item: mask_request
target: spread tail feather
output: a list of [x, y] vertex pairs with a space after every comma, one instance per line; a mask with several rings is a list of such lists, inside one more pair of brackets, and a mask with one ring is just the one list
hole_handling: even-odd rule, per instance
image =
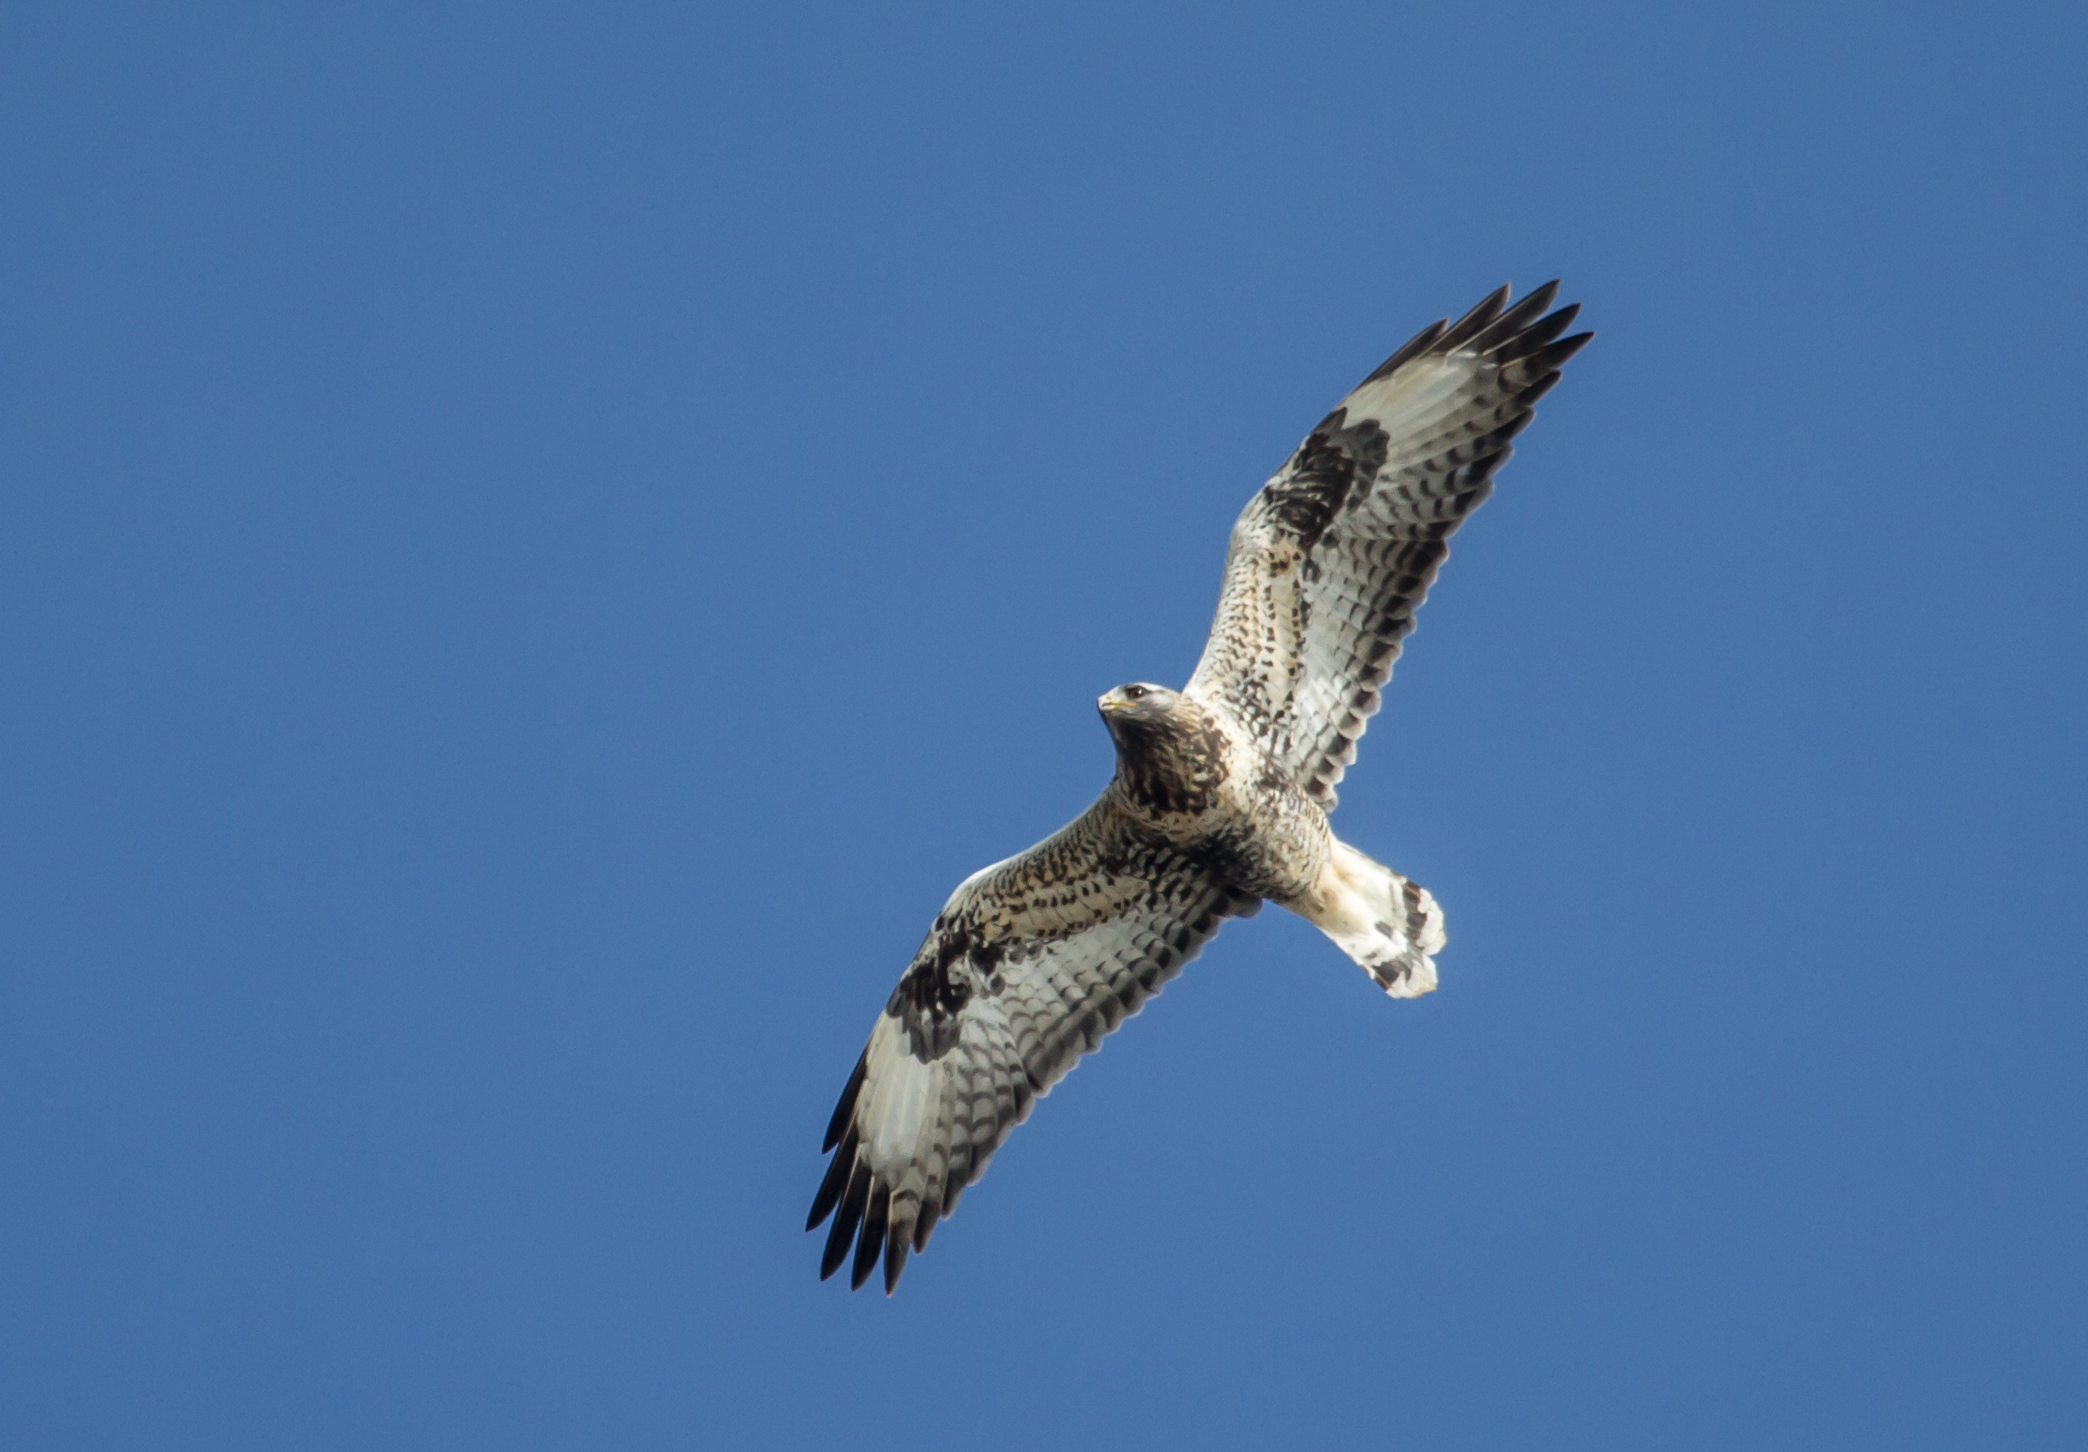
[[1415, 997], [1436, 989], [1438, 976], [1432, 956], [1446, 944], [1442, 912], [1429, 892], [1337, 839], [1328, 867], [1310, 900], [1298, 905], [1302, 915], [1319, 927], [1392, 997]]

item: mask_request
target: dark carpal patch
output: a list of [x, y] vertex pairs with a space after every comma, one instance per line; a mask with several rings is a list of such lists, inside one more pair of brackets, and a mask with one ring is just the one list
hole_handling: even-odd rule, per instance
[[1366, 496], [1389, 454], [1389, 436], [1378, 423], [1367, 418], [1348, 426], [1345, 409], [1336, 409], [1305, 439], [1286, 468], [1263, 489], [1269, 513], [1281, 529], [1297, 538], [1309, 552], [1318, 542], [1343, 506]]
[[960, 1030], [958, 1017], [976, 990], [997, 991], [996, 971], [1007, 951], [1003, 944], [984, 942], [966, 926], [938, 924], [893, 992], [884, 1011], [906, 1027], [911, 1055], [925, 1064], [940, 1058], [956, 1045]]

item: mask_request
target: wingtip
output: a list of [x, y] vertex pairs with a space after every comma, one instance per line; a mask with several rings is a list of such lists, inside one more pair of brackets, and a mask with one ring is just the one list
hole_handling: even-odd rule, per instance
[[851, 1291], [859, 1290], [868, 1279], [884, 1248], [887, 1237], [890, 1196], [890, 1189], [880, 1181], [871, 1186], [857, 1242], [856, 1252], [850, 1279]]
[[924, 1251], [941, 1213], [937, 1202], [931, 1200], [924, 1203], [918, 1215], [911, 1237], [911, 1250], [917, 1254]]
[[808, 1215], [807, 1231], [815, 1229], [839, 1204], [848, 1185], [857, 1157], [857, 1140], [852, 1127], [829, 1163]]
[[1385, 377], [1413, 359], [1430, 351], [1450, 325], [1447, 319], [1439, 319], [1420, 330], [1385, 360], [1363, 381], [1367, 383]]
[[868, 1046], [866, 1044], [846, 1084], [828, 1124], [822, 1146], [822, 1152], [831, 1151], [840, 1141], [852, 1119], [855, 1106], [867, 1075]]
[[1468, 351], [1485, 355], [1497, 364], [1504, 366], [1531, 355], [1562, 333], [1578, 315], [1580, 304], [1572, 303], [1548, 313], [1558, 294], [1558, 282], [1553, 280], [1527, 294], [1466, 343]]
[[846, 1191], [840, 1196], [838, 1207], [822, 1256], [821, 1280], [830, 1277], [847, 1257], [866, 1209], [866, 1201], [869, 1195], [871, 1176], [867, 1163], [857, 1162], [848, 1177]]
[[1448, 352], [1462, 346], [1491, 325], [1499, 315], [1510, 294], [1510, 285], [1505, 282], [1476, 304], [1435, 341], [1430, 352]]

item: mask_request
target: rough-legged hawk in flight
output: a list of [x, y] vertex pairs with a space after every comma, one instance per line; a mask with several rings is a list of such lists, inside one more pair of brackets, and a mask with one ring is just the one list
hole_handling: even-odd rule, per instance
[[1194, 956], [1225, 920], [1273, 901], [1315, 923], [1392, 997], [1414, 997], [1436, 987], [1434, 955], [1445, 943], [1442, 915], [1430, 893], [1332, 836], [1326, 817], [1418, 608], [1447, 554], [1446, 539], [1487, 496], [1514, 439], [1589, 333], [1562, 337], [1578, 306], [1551, 311], [1556, 282], [1509, 306], [1505, 285], [1456, 322], [1426, 327], [1351, 392], [1244, 508], [1231, 534], [1217, 613], [1203, 656], [1184, 689], [1124, 684], [1098, 700], [1118, 755], [1114, 779], [1082, 817], [1027, 851], [975, 874], [956, 888], [880, 1015], [825, 1133], [833, 1157], [810, 1210], [808, 1230], [834, 1214], [820, 1270], [824, 1279], [853, 1254], [852, 1285], [860, 1287], [883, 1254], [886, 1291], [1038, 1097]]

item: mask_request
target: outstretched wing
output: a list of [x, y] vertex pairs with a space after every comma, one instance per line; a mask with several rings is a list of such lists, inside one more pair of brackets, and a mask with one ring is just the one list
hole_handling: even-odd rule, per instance
[[887, 1294], [896, 1286], [909, 1251], [923, 1249], [938, 1218], [948, 1215], [1009, 1131], [1026, 1117], [1031, 1105], [1201, 949], [1225, 918], [1257, 912], [1260, 901], [1226, 885], [1209, 870], [1131, 832], [1122, 810], [1105, 797], [1069, 826], [1026, 852], [972, 876], [954, 892], [882, 1012], [829, 1124], [824, 1148], [836, 1151], [810, 1211], [808, 1231], [835, 1212], [820, 1271], [831, 1276], [855, 1245], [852, 1284], [859, 1288], [883, 1253]]
[[1537, 402], [1592, 333], [1559, 339], [1579, 310], [1575, 304], [1543, 316], [1558, 291], [1554, 281], [1508, 308], [1505, 284], [1454, 325], [1440, 321], [1418, 334], [1359, 385], [1312, 433], [1243, 511], [1232, 534], [1218, 609], [1206, 650], [1186, 690], [1222, 701], [1323, 809], [1333, 810], [1336, 792], [1419, 606], [1448, 552], [1446, 539], [1485, 498]]

